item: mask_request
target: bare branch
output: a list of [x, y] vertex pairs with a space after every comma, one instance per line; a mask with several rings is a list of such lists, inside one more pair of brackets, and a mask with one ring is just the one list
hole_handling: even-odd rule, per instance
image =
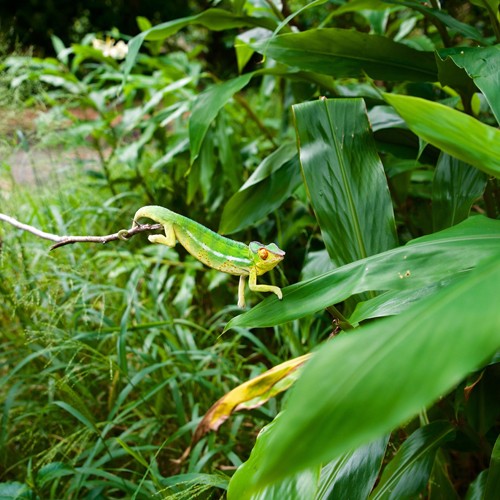
[[69, 244], [80, 243], [99, 243], [104, 244], [111, 241], [122, 240], [126, 240], [140, 233], [150, 231], [161, 230], [162, 224], [145, 224], [139, 225], [127, 230], [122, 230], [115, 233], [103, 236], [62, 236], [42, 231], [35, 227], [27, 224], [22, 223], [16, 219], [7, 215], [0, 213], [0, 219], [18, 228], [31, 233], [41, 238], [57, 242], [49, 248], [52, 250]]
[[31, 233], [41, 238], [53, 241], [60, 241], [61, 237], [57, 235], [51, 233], [47, 233], [36, 228], [32, 226], [22, 223], [14, 218], [1, 213], [0, 214], [0, 220], [7, 222], [15, 227]]
[[58, 242], [50, 247], [50, 251], [65, 245], [77, 243], [99, 243], [104, 244], [111, 241], [122, 240], [126, 240], [142, 232], [153, 231], [162, 229], [162, 224], [142, 224], [127, 230], [121, 230], [116, 233], [103, 236], [61, 236]]

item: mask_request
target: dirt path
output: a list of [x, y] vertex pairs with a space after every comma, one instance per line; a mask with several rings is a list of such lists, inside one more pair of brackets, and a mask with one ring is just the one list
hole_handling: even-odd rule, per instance
[[22, 110], [0, 109], [0, 189], [4, 191], [13, 189], [15, 185], [20, 186], [39, 186], [46, 185], [55, 180], [61, 180], [75, 172], [75, 169], [95, 169], [98, 164], [98, 157], [96, 152], [89, 148], [81, 147], [72, 149], [55, 146], [42, 146], [35, 132], [36, 125], [34, 120], [44, 111], [28, 109]]

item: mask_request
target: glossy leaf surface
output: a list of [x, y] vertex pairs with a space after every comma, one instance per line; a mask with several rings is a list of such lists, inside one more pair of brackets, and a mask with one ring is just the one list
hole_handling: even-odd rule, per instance
[[455, 433], [454, 428], [447, 422], [437, 421], [418, 429], [406, 439], [396, 454], [384, 469], [383, 473], [376, 488], [370, 497], [371, 500], [392, 499], [405, 498], [418, 496], [427, 483], [431, 474], [437, 449], [444, 443], [452, 439]]
[[378, 155], [371, 133], [363, 99], [324, 99], [293, 106], [301, 165], [309, 196], [322, 232], [325, 245], [333, 262], [339, 266], [394, 248], [397, 242], [393, 209], [383, 167]]
[[358, 304], [349, 318], [350, 324], [356, 324], [367, 319], [389, 316], [398, 314], [407, 309], [413, 304], [423, 298], [435, 293], [441, 288], [448, 285], [454, 278], [445, 280], [421, 288], [404, 290], [393, 290], [382, 293], [373, 298]]
[[401, 81], [437, 81], [437, 70], [435, 60], [431, 53], [416, 50], [383, 36], [367, 34], [340, 28], [328, 28], [311, 30], [299, 33], [284, 34], [252, 44], [255, 50], [284, 64], [304, 70], [336, 77], [362, 77], [365, 73], [374, 79]]
[[364, 445], [352, 452], [349, 452], [337, 459], [332, 461], [323, 467], [321, 474], [317, 493], [316, 491], [315, 500], [324, 500], [349, 497], [352, 498], [368, 498], [370, 492], [378, 476], [384, 457], [387, 445], [389, 439], [389, 435], [382, 437], [367, 445]]
[[393, 94], [383, 94], [386, 101], [391, 104], [405, 121], [411, 130], [422, 139], [439, 148], [443, 151], [491, 175], [500, 177], [500, 130], [484, 124], [472, 117], [438, 103], [415, 97], [404, 96]]
[[269, 452], [268, 443], [269, 437], [273, 429], [282, 417], [282, 415], [278, 415], [272, 422], [261, 430], [258, 436], [254, 447], [248, 460], [240, 466], [230, 481], [227, 494], [228, 500], [281, 500], [287, 498], [313, 498], [316, 491], [320, 472], [320, 466], [314, 466], [304, 471], [299, 472], [288, 477], [276, 484], [267, 486], [257, 491], [252, 491], [252, 484], [255, 472], [260, 468], [265, 457]]
[[416, 239], [404, 246], [347, 265], [311, 279], [294, 284], [283, 289], [283, 301], [273, 297], [266, 299], [247, 312], [232, 319], [225, 328], [240, 326], [249, 327], [272, 326], [308, 315], [344, 300], [354, 294], [371, 290], [405, 290], [418, 289], [449, 278], [468, 270], [493, 256], [500, 256], [500, 221], [493, 220], [479, 216], [468, 219], [462, 223], [446, 230]]
[[500, 490], [500, 436], [498, 436], [495, 443], [491, 456], [489, 467], [488, 474], [485, 487], [484, 500], [494, 500]]
[[[447, 60], [458, 69], [462, 69], [481, 91], [487, 100], [499, 124], [500, 122], [500, 93], [498, 90], [500, 87], [500, 45], [496, 45], [491, 47], [461, 47], [443, 50], [439, 51], [438, 58], [438, 66], [440, 73], [440, 81], [445, 85], [449, 85], [453, 87], [453, 81], [447, 78], [448, 73], [442, 71], [443, 65]], [[439, 63], [443, 60], [443, 64]]]
[[254, 487], [258, 488], [299, 471], [334, 458], [360, 445], [383, 435], [410, 418], [451, 389], [468, 374], [486, 364], [500, 347], [500, 313], [498, 309], [498, 283], [500, 279], [500, 261], [494, 259], [438, 293], [420, 302], [401, 315], [376, 322], [337, 337], [325, 344], [311, 359], [296, 384], [281, 418], [270, 433], [268, 447], [274, 452], [265, 456], [262, 465], [253, 477]]

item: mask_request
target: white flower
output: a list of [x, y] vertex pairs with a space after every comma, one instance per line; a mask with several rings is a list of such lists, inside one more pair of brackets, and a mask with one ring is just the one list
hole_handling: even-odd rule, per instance
[[92, 41], [92, 46], [96, 49], [103, 53], [104, 57], [111, 57], [115, 59], [121, 59], [125, 58], [128, 52], [128, 46], [123, 40], [119, 40], [115, 45], [115, 40], [107, 36], [106, 41], [95, 38]]

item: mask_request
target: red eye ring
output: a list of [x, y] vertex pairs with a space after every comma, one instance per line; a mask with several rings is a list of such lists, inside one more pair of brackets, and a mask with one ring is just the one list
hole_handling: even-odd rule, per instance
[[265, 248], [259, 248], [258, 253], [259, 257], [263, 260], [265, 260], [268, 258], [269, 254], [268, 250]]

